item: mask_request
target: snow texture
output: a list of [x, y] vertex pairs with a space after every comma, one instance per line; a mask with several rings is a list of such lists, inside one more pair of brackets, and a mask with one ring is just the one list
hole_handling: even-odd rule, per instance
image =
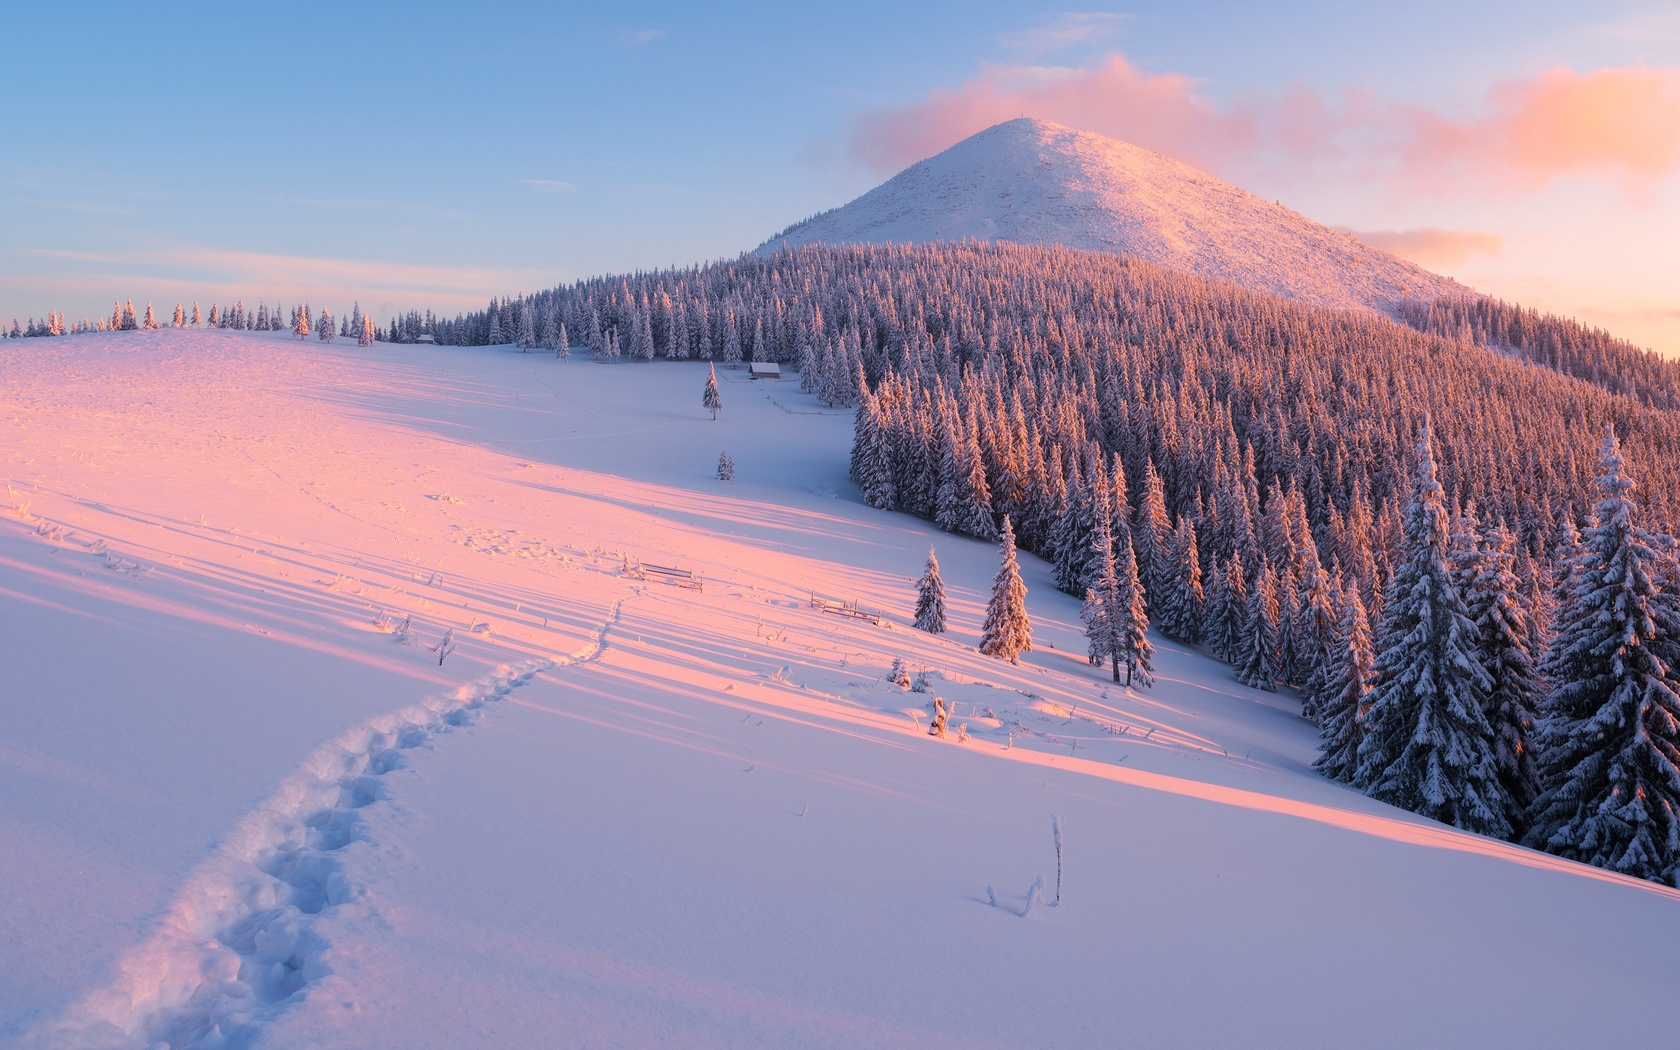
[[912, 166], [848, 204], [793, 225], [760, 246], [759, 252], [811, 243], [922, 243], [971, 239], [1119, 253], [1248, 288], [1329, 307], [1384, 309], [1397, 300], [1469, 295], [1471, 290], [1177, 161], [1135, 145], [1030, 117], [998, 124]]
[[[1243, 688], [1226, 665], [1154, 635], [1154, 688], [1127, 691], [1087, 661], [1075, 598], [1056, 592], [1044, 560], [1018, 556], [1034, 647], [1012, 665], [976, 651], [998, 547], [865, 505], [847, 475], [852, 412], [820, 412], [815, 396], [718, 371], [729, 412], [714, 422], [699, 401], [705, 362], [594, 364], [500, 347], [360, 346], [262, 332], [146, 330], [24, 342], [0, 368], [0, 628], [9, 643], [0, 755], [0, 1047], [294, 1048], [580, 1046], [1650, 1046], [1671, 1041], [1671, 977], [1680, 965], [1680, 892], [1462, 832], [1383, 805], [1310, 772], [1318, 737], [1293, 696]], [[915, 582], [935, 541], [945, 588], [947, 633], [914, 630]], [[627, 577], [633, 563], [697, 572], [702, 590]], [[1052, 813], [1074, 830], [1055, 908]], [[734, 485], [713, 478], [722, 443], [741, 460]], [[813, 608], [812, 592], [851, 603], [860, 617]], [[927, 735], [936, 695], [955, 732]], [[441, 667], [431, 649], [449, 630], [458, 647]], [[891, 682], [895, 659], [925, 691]]]

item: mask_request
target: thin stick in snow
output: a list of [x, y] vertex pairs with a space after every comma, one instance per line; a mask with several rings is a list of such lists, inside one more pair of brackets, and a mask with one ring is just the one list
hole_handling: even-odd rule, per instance
[[1057, 861], [1056, 890], [1054, 905], [1059, 906], [1061, 893], [1062, 871], [1062, 824], [1058, 815], [1052, 815], [1053, 838]]
[[453, 628], [448, 628], [439, 643], [430, 650], [439, 656], [439, 666], [443, 665], [445, 658], [454, 651], [455, 645]]

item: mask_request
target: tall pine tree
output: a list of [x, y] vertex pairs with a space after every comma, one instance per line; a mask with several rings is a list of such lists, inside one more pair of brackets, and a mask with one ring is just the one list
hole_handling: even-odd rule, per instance
[[1476, 658], [1476, 630], [1453, 583], [1449, 555], [1448, 515], [1436, 471], [1428, 425], [1423, 427], [1411, 497], [1403, 516], [1403, 559], [1390, 583], [1373, 671], [1374, 679], [1354, 783], [1372, 797], [1462, 829], [1501, 838], [1509, 836], [1511, 801], [1498, 775], [1490, 727], [1481, 704], [1492, 683]]
[[1680, 703], [1674, 671], [1658, 655], [1670, 641], [1662, 636], [1656, 607], [1661, 601], [1652, 577], [1661, 541], [1635, 525], [1634, 482], [1625, 474], [1618, 440], [1612, 430], [1604, 444], [1594, 517], [1573, 564], [1573, 588], [1557, 612], [1554, 651], [1548, 662], [1552, 679], [1541, 739], [1542, 787], [1526, 842], [1538, 848], [1635, 877], [1674, 884], [1680, 856]]
[[1149, 626], [1146, 589], [1142, 581], [1129, 535], [1121, 538], [1119, 555], [1116, 561], [1117, 579], [1111, 600], [1107, 602], [1107, 614], [1117, 635], [1117, 655], [1127, 668], [1125, 684], [1131, 686], [1135, 677], [1142, 686], [1151, 686], [1153, 682], [1153, 647], [1147, 636]]
[[1222, 569], [1214, 574], [1214, 586], [1209, 588], [1206, 617], [1206, 638], [1215, 654], [1234, 664], [1241, 654], [1247, 633], [1247, 624], [1249, 593], [1240, 556], [1233, 554]]
[[1484, 699], [1484, 711], [1492, 729], [1495, 759], [1502, 784], [1511, 800], [1510, 821], [1514, 829], [1526, 828], [1528, 811], [1539, 790], [1532, 741], [1537, 708], [1544, 693], [1529, 649], [1530, 629], [1513, 567], [1515, 540], [1502, 524], [1485, 528], [1471, 565], [1475, 568], [1467, 598], [1468, 612], [1478, 631], [1478, 656], [1492, 683]]
[[1031, 627], [1025, 607], [1026, 588], [1020, 576], [1014, 533], [1010, 519], [1006, 516], [1003, 522], [999, 551], [1001, 562], [987, 607], [979, 649], [982, 653], [1017, 664], [1020, 654], [1031, 650]]
[[918, 597], [915, 612], [914, 627], [931, 634], [940, 634], [946, 631], [946, 613], [944, 588], [934, 550], [931, 546], [923, 574], [918, 583]]
[[709, 366], [708, 379], [703, 390], [703, 407], [710, 410], [714, 421], [717, 417], [717, 413], [722, 407], [721, 396], [715, 374], [715, 368]]
[[1204, 595], [1196, 534], [1191, 519], [1187, 515], [1182, 517], [1170, 536], [1167, 551], [1172, 570], [1162, 574], [1161, 585], [1165, 590], [1155, 601], [1155, 624], [1167, 637], [1190, 644], [1200, 643], [1203, 633]]
[[1261, 553], [1255, 581], [1249, 592], [1243, 627], [1244, 633], [1236, 666], [1238, 680], [1252, 688], [1275, 693], [1280, 670], [1277, 588], [1277, 577], [1266, 556]]
[[1321, 729], [1320, 755], [1314, 767], [1328, 778], [1348, 782], [1353, 779], [1357, 769], [1359, 744], [1362, 738], [1362, 720], [1365, 716], [1373, 656], [1371, 634], [1363, 603], [1356, 588], [1349, 583], [1341, 597], [1341, 611], [1336, 631], [1335, 648], [1327, 662], [1329, 669], [1320, 693], [1319, 718]]

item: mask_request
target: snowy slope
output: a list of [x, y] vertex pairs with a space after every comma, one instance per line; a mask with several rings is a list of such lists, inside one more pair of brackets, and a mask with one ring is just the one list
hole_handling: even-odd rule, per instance
[[[1242, 689], [1222, 665], [1163, 641], [1156, 689], [1124, 691], [1083, 661], [1074, 601], [1053, 591], [1045, 564], [1022, 558], [1039, 648], [1014, 668], [973, 651], [995, 551], [860, 504], [844, 475], [851, 414], [821, 411], [792, 384], [755, 383], [722, 368], [724, 412], [715, 423], [700, 406], [704, 364], [598, 365], [493, 349], [300, 345], [275, 336], [167, 331], [22, 342], [0, 369], [0, 615], [10, 698], [0, 742], [0, 1045], [25, 1047], [709, 1045], [1652, 1046], [1669, 1038], [1669, 979], [1680, 959], [1680, 894], [1461, 833], [1391, 810], [1310, 774], [1314, 735], [1290, 699]], [[911, 582], [932, 543], [952, 591], [953, 634], [935, 639], [906, 628]], [[928, 669], [972, 739], [929, 739], [924, 699], [884, 680], [894, 656]], [[1062, 901], [1022, 913], [1035, 876], [1056, 882], [1050, 815], [1067, 826]], [[704, 590], [682, 590], [624, 573], [627, 558], [699, 571]], [[887, 610], [881, 626], [810, 609], [812, 590]], [[711, 479], [720, 447], [736, 456], [736, 483]], [[452, 627], [460, 647], [439, 667], [431, 647]], [[391, 628], [412, 616], [408, 645]]]
[[1398, 299], [1466, 294], [1468, 289], [1181, 163], [1135, 145], [1032, 118], [1021, 118], [996, 125], [912, 166], [847, 205], [795, 225], [768, 240], [759, 250], [810, 243], [915, 243], [977, 239], [1121, 253], [1261, 291], [1334, 307], [1376, 307]]

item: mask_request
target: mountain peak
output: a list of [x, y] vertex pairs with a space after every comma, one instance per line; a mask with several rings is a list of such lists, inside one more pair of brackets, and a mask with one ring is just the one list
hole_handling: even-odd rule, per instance
[[996, 124], [907, 169], [847, 205], [796, 224], [766, 242], [759, 250], [809, 243], [920, 243], [969, 239], [1048, 245], [1124, 254], [1256, 290], [1332, 307], [1381, 309], [1398, 300], [1466, 294], [1466, 288], [1194, 168], [1143, 147], [1029, 116]]

